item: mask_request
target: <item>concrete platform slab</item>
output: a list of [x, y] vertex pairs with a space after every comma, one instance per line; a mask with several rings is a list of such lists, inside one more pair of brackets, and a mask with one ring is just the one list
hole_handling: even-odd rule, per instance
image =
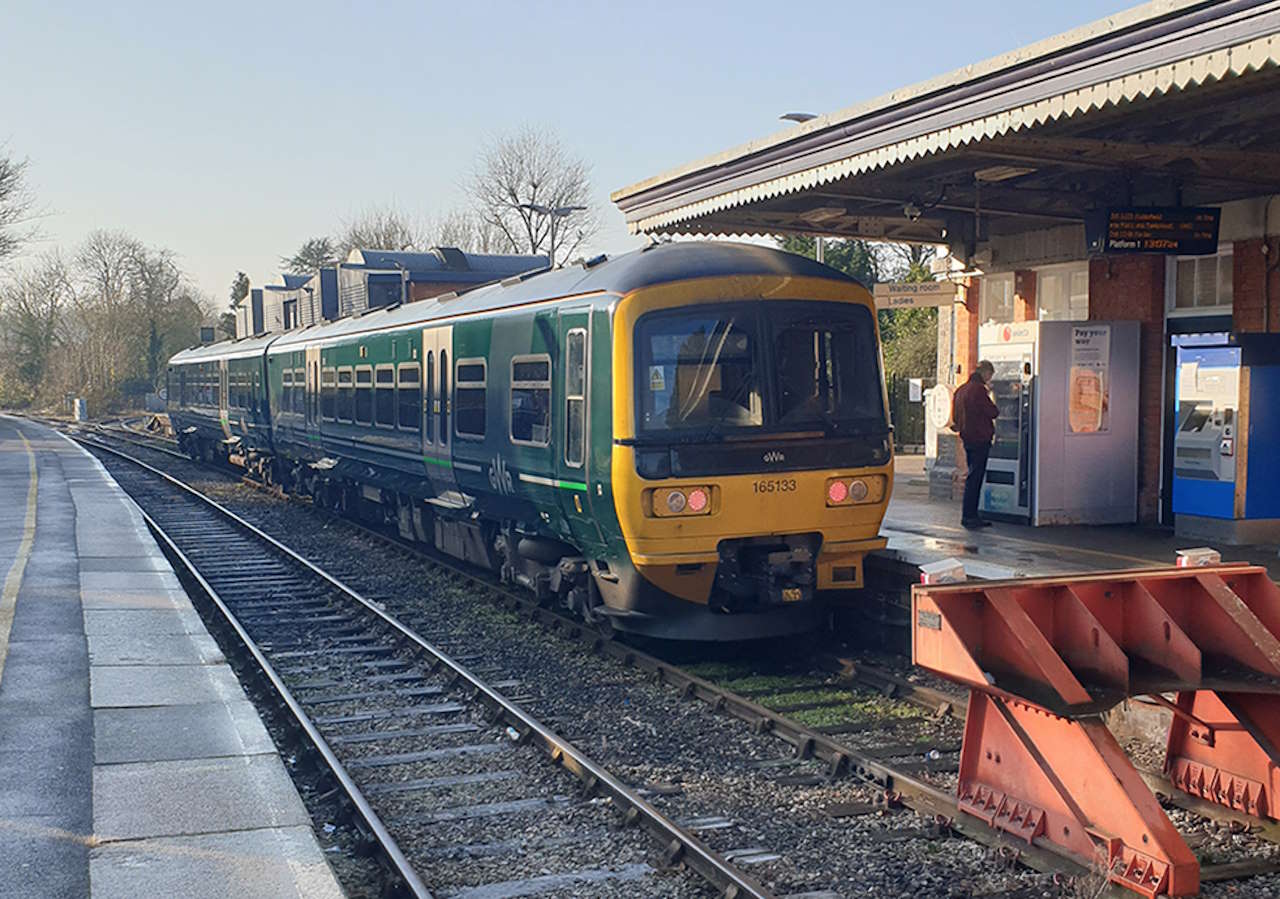
[[279, 758], [273, 754], [230, 758], [164, 761], [95, 766], [93, 774], [93, 828], [101, 843], [157, 836], [189, 835], [296, 825], [309, 826], [309, 817]]
[[181, 665], [218, 663], [225, 660], [216, 643], [208, 634], [175, 633], [87, 635], [90, 666], [141, 665]]
[[161, 556], [90, 556], [80, 555], [80, 571], [87, 572], [112, 571], [135, 571], [140, 572], [155, 571], [162, 572], [170, 569], [169, 563]]
[[229, 668], [222, 666], [187, 665], [163, 667], [117, 666], [95, 666], [90, 673], [90, 704], [95, 708], [155, 706], [243, 700], [246, 694]]
[[115, 590], [97, 589], [91, 590], [81, 588], [81, 608], [88, 610], [145, 609], [176, 609], [185, 605], [185, 596], [174, 590]]
[[[1027, 525], [996, 521], [992, 527], [972, 532], [960, 526], [960, 502], [930, 496], [921, 456], [900, 456], [895, 459], [894, 489], [881, 532], [888, 540], [888, 547], [868, 560], [870, 565], [879, 560], [911, 570], [918, 566], [948, 558], [961, 559], [971, 577], [985, 579], [1046, 576], [1174, 565], [1177, 549], [1198, 544], [1175, 536], [1171, 530], [1133, 525], [1031, 527]], [[1275, 546], [1219, 546], [1224, 561], [1246, 561], [1267, 567], [1272, 578], [1280, 578], [1280, 560]]]
[[85, 632], [89, 637], [139, 635], [205, 634], [205, 628], [198, 614], [192, 609], [170, 609], [139, 609], [85, 610], [83, 614]]
[[94, 715], [94, 760], [98, 765], [148, 761], [210, 758], [275, 753], [274, 745], [251, 702], [235, 701], [140, 708], [98, 709]]
[[[81, 588], [86, 591], [149, 592], [181, 591], [181, 585], [173, 571], [82, 571], [80, 579]], [[143, 553], [140, 544], [131, 555], [135, 556]]]
[[139, 896], [162, 896], [171, 899], [223, 899], [229, 895], [244, 899], [288, 899], [295, 896], [310, 899], [339, 899], [342, 895], [308, 829], [302, 827], [120, 842], [94, 849], [90, 861], [90, 878], [93, 899], [134, 899]]
[[338, 896], [342, 894], [310, 830], [310, 821], [266, 730], [136, 509], [95, 458], [44, 426], [0, 415], [0, 577], [9, 581], [0, 598], [0, 899], [117, 896]]

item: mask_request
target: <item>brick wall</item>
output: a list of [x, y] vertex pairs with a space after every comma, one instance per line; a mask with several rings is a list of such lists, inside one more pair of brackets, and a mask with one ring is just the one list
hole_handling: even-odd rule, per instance
[[1264, 275], [1268, 264], [1274, 265], [1280, 252], [1280, 241], [1273, 237], [1270, 242], [1270, 254], [1263, 255], [1263, 238], [1240, 241], [1233, 243], [1233, 326], [1240, 331], [1256, 332], [1265, 330], [1280, 331], [1280, 272], [1270, 271], [1270, 329], [1263, 327], [1266, 302], [1264, 284]]
[[1091, 320], [1136, 320], [1141, 322], [1139, 425], [1139, 519], [1147, 524], [1158, 520], [1161, 479], [1160, 463], [1163, 419], [1162, 396], [1164, 365], [1165, 258], [1160, 256], [1097, 257], [1089, 262], [1089, 315]]
[[1037, 311], [1036, 296], [1037, 277], [1034, 271], [1016, 271], [1014, 282], [1014, 304], [1013, 313], [1015, 322], [1022, 322], [1035, 320]]
[[954, 375], [956, 385], [964, 382], [977, 365], [978, 359], [978, 340], [980, 293], [980, 280], [972, 277], [965, 289], [965, 303], [955, 305], [956, 314], [955, 331], [955, 365], [958, 370]]

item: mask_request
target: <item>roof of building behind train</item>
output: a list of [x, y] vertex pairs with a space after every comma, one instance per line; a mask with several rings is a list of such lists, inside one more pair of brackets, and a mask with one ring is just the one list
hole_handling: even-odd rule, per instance
[[498, 310], [541, 300], [596, 293], [624, 294], [644, 287], [698, 278], [737, 276], [810, 276], [852, 282], [847, 276], [807, 258], [764, 246], [722, 242], [693, 241], [654, 245], [614, 257], [521, 276], [467, 291], [371, 311], [363, 314], [283, 334], [273, 351], [363, 332], [404, 327], [462, 314]]
[[435, 247], [425, 252], [396, 251], [372, 249], [352, 249], [343, 265], [344, 269], [356, 267], [377, 270], [399, 270], [409, 273], [410, 280], [484, 283], [544, 268], [548, 265], [548, 257], [544, 255], [481, 254], [464, 252], [453, 247]]

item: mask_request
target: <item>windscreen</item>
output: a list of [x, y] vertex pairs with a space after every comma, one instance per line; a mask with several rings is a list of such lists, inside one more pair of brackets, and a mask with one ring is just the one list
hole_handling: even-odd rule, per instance
[[637, 380], [639, 431], [650, 436], [708, 437], [756, 431], [824, 431], [828, 433], [881, 433], [886, 429], [878, 350], [871, 313], [866, 307], [839, 303], [758, 301], [651, 314], [641, 319], [637, 329]]

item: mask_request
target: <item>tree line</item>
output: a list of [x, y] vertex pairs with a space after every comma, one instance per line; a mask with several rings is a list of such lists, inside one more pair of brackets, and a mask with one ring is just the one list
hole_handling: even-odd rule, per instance
[[[52, 408], [69, 395], [86, 398], [94, 412], [107, 411], [123, 403], [136, 406], [161, 381], [167, 359], [175, 351], [198, 342], [200, 327], [212, 302], [185, 278], [172, 251], [148, 246], [124, 232], [97, 230], [67, 253], [54, 249], [21, 264], [7, 265], [0, 272], [0, 406]], [[39, 213], [25, 180], [26, 162], [0, 154], [0, 266], [37, 238]]]

